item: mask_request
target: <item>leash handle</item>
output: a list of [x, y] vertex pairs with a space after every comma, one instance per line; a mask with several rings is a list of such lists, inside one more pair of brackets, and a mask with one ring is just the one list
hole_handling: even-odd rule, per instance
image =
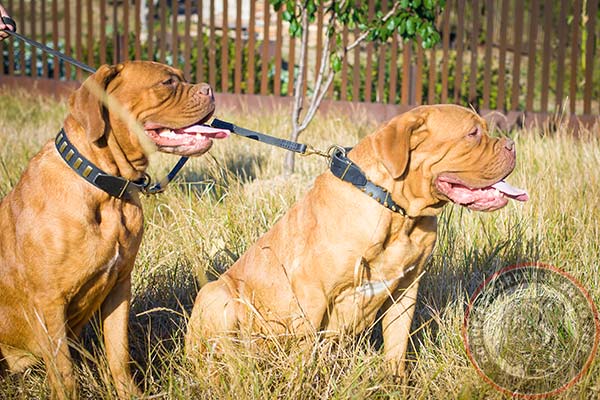
[[215, 128], [228, 130], [232, 132], [234, 132], [235, 128], [235, 125], [231, 123], [214, 118], [210, 125]]
[[[12, 18], [8, 16], [3, 16], [2, 18], [2, 22], [7, 25], [11, 27], [12, 27], [12, 32], [16, 32], [17, 30], [17, 28], [16, 21]], [[5, 30], [6, 32], [6, 29], [2, 29]]]

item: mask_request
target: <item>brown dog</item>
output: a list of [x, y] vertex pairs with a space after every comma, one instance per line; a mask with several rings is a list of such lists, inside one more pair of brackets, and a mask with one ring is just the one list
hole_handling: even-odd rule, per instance
[[[131, 286], [130, 275], [142, 236], [143, 218], [138, 191], [134, 190], [144, 178], [150, 148], [183, 155], [199, 155], [211, 148], [211, 138], [225, 135], [198, 125], [210, 118], [214, 110], [214, 98], [208, 84], [186, 84], [180, 71], [155, 62], [129, 62], [113, 66], [102, 66], [70, 97], [70, 114], [65, 121], [63, 134], [47, 144], [31, 161], [19, 182], [0, 204], [0, 364], [13, 370], [23, 369], [38, 357], [44, 358], [54, 399], [77, 397], [68, 341], [78, 335], [93, 313], [100, 310], [108, 361], [118, 394], [122, 398], [139, 392], [129, 373], [128, 326]], [[89, 162], [126, 185], [112, 195], [84, 179]], [[119, 116], [122, 110], [145, 127], [135, 134]], [[106, 108], [94, 93], [98, 91], [120, 106]], [[65, 144], [64, 134], [73, 146]], [[100, 181], [115, 179], [103, 177]]]
[[[436, 217], [449, 200], [474, 210], [495, 211], [508, 203], [507, 197], [525, 201], [527, 194], [501, 180], [513, 170], [515, 163], [515, 145], [510, 139], [494, 139], [487, 136], [485, 121], [469, 109], [451, 105], [419, 107], [397, 117], [363, 140], [345, 157], [342, 151], [336, 151], [331, 170], [320, 175], [307, 195], [298, 202], [227, 271], [216, 281], [208, 284], [199, 291], [189, 323], [186, 344], [187, 354], [218, 344], [224, 345], [227, 335], [240, 330], [270, 335], [285, 333], [306, 336], [316, 333], [359, 332], [373, 323], [379, 310], [384, 311], [383, 328], [385, 355], [392, 363], [396, 373], [402, 373], [420, 277], [436, 240]], [[361, 177], [361, 169], [370, 183]]]

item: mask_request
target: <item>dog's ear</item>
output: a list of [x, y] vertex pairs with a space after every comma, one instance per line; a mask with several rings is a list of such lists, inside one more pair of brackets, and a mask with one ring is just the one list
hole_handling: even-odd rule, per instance
[[105, 98], [107, 86], [120, 70], [116, 66], [102, 65], [96, 72], [86, 79], [80, 87], [70, 96], [69, 101], [70, 113], [74, 118], [85, 130], [89, 141], [94, 142], [104, 136], [107, 125], [105, 120], [103, 99]]
[[397, 179], [403, 175], [408, 165], [410, 149], [410, 137], [412, 132], [423, 124], [425, 117], [422, 112], [416, 111], [409, 111], [393, 119], [374, 134], [373, 145], [376, 155], [394, 179]]

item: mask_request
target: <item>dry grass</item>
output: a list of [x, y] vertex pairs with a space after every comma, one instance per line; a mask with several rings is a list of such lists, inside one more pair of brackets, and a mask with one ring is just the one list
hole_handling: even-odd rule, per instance
[[[504, 397], [483, 381], [468, 361], [460, 333], [467, 299], [487, 275], [503, 267], [522, 261], [543, 261], [568, 271], [588, 288], [598, 305], [600, 298], [600, 275], [597, 268], [600, 251], [600, 144], [598, 128], [580, 141], [571, 139], [562, 127], [556, 133], [539, 130], [518, 130], [510, 133], [518, 144], [518, 166], [509, 181], [529, 190], [531, 200], [524, 204], [513, 203], [497, 213], [473, 213], [459, 207], [448, 206], [440, 219], [438, 241], [422, 286], [411, 345], [408, 379], [398, 383], [387, 372], [379, 349], [380, 339], [377, 327], [359, 337], [343, 337], [334, 343], [318, 342], [309, 357], [302, 357], [291, 339], [260, 351], [241, 348], [238, 352], [220, 357], [206, 356], [194, 367], [183, 358], [182, 341], [186, 320], [204, 273], [223, 271], [309, 188], [314, 177], [325, 169], [324, 161], [315, 157], [298, 159], [298, 172], [288, 180], [280, 178], [283, 151], [237, 137], [217, 143], [209, 155], [191, 161], [177, 181], [162, 195], [145, 199], [146, 232], [135, 267], [130, 337], [135, 374], [147, 396], [172, 399], [206, 398], [245, 399], [287, 398], [310, 399], [384, 398], [431, 399], [499, 399]], [[0, 197], [12, 188], [29, 159], [60, 127], [66, 111], [65, 105], [24, 93], [0, 93]], [[77, 369], [83, 398], [115, 398], [98, 334], [97, 324], [92, 323], [75, 349], [78, 356]], [[302, 139], [322, 149], [333, 143], [350, 146], [376, 126], [365, 116], [357, 116], [352, 120], [331, 117], [317, 120]], [[43, 366], [0, 380], [1, 399], [42, 398], [48, 394]], [[221, 110], [220, 115], [242, 126], [284, 136], [290, 129], [286, 111], [260, 114]], [[581, 381], [558, 397], [590, 399], [600, 396], [600, 364], [597, 360]], [[175, 161], [174, 157], [155, 156], [151, 173], [160, 177]]]

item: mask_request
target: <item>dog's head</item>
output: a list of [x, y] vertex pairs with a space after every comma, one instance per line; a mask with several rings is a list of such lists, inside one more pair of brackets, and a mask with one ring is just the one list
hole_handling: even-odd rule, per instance
[[474, 112], [466, 108], [454, 105], [435, 105], [418, 107], [393, 119], [371, 136], [377, 158], [394, 180], [403, 182], [402, 193], [409, 201], [415, 210], [437, 209], [448, 201], [456, 203], [477, 211], [494, 211], [508, 204], [508, 198], [526, 202], [528, 197], [525, 191], [512, 187], [503, 180], [514, 170], [516, 154], [514, 142], [507, 138], [493, 138], [489, 136], [485, 121]]
[[70, 113], [86, 132], [89, 141], [96, 142], [112, 135], [125, 154], [132, 154], [142, 148], [145, 154], [154, 149], [164, 152], [186, 156], [201, 155], [212, 146], [212, 139], [228, 137], [228, 132], [214, 129], [204, 125], [211, 117], [215, 109], [213, 93], [209, 85], [204, 83], [192, 84], [186, 82], [181, 71], [163, 64], [147, 61], [133, 61], [111, 66], [103, 65], [76, 90], [70, 99]]

